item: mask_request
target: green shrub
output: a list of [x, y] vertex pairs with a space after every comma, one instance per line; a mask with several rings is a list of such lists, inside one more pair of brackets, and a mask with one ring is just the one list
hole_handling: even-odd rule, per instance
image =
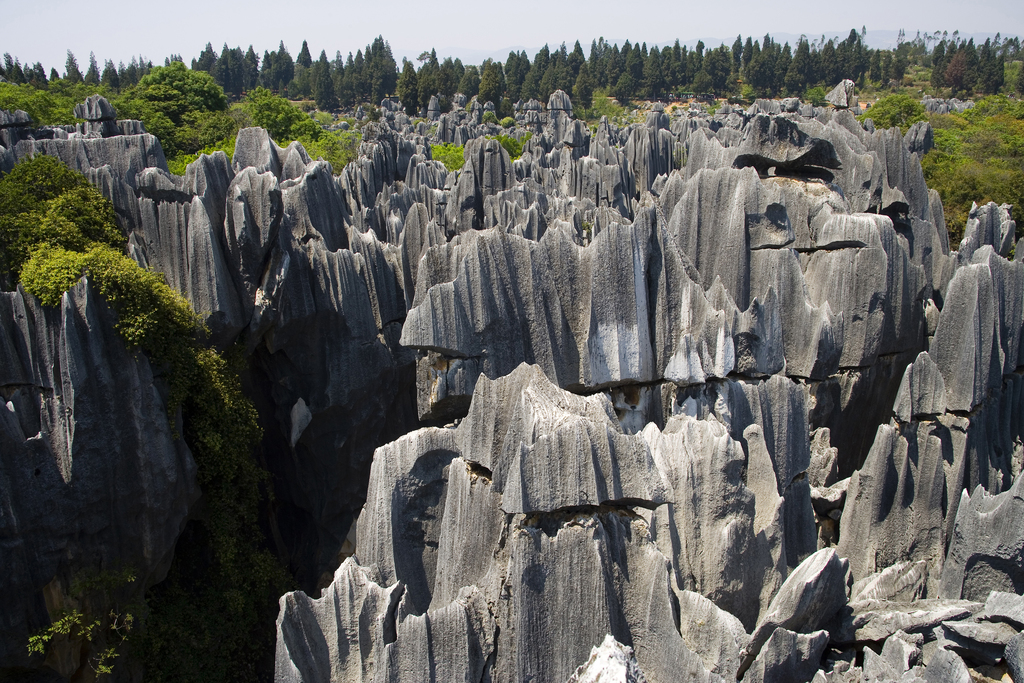
[[181, 154], [167, 160], [169, 171], [176, 175], [184, 175], [187, 165], [198, 159], [203, 154], [211, 155], [218, 151], [224, 151], [230, 161], [232, 159], [236, 142], [236, 136], [233, 135], [215, 144], [210, 145], [192, 154]]
[[887, 129], [897, 125], [905, 135], [911, 125], [927, 118], [923, 105], [917, 100], [905, 94], [893, 94], [878, 100], [866, 113], [857, 118], [863, 123], [867, 118], [871, 118], [877, 128]]
[[527, 133], [521, 140], [510, 136], [501, 135], [493, 136], [488, 136], [488, 138], [497, 140], [509, 154], [511, 160], [515, 160], [521, 157], [524, 144], [532, 137], [532, 133]]
[[443, 144], [431, 145], [432, 158], [442, 162], [450, 172], [461, 169], [464, 163], [464, 147], [448, 143], [441, 143]]
[[500, 121], [500, 125], [504, 128], [509, 129], [515, 127], [515, 119], [510, 116], [504, 118]]
[[40, 155], [16, 165], [12, 171], [0, 179], [0, 284], [5, 289], [13, 288], [34, 248], [46, 244], [77, 251], [101, 244], [121, 248], [125, 241], [123, 234], [117, 229], [112, 205], [79, 174], [72, 171], [54, 157]]
[[824, 88], [819, 86], [809, 87], [805, 92], [803, 99], [807, 102], [816, 107], [823, 107], [827, 105], [827, 100], [825, 99], [827, 94]]
[[310, 157], [314, 159], [321, 158], [331, 163], [334, 173], [339, 175], [346, 165], [356, 159], [359, 153], [359, 147], [362, 137], [360, 131], [325, 131], [315, 140], [306, 139], [301, 141]]
[[494, 111], [485, 111], [482, 117], [482, 122], [489, 124], [497, 124], [498, 120], [497, 116]]
[[594, 93], [592, 107], [583, 110], [583, 117], [589, 122], [598, 122], [602, 116], [606, 116], [611, 120], [625, 113], [625, 108], [616, 103], [616, 101], [607, 96], [607, 90], [599, 90]]
[[254, 125], [266, 129], [272, 138], [279, 142], [300, 139], [316, 140], [323, 131], [319, 125], [287, 100], [274, 94], [265, 88], [258, 87], [249, 93], [242, 106]]

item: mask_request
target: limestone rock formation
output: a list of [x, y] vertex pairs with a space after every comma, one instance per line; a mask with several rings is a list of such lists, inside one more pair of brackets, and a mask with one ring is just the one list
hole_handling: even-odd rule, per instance
[[855, 86], [854, 82], [848, 79], [845, 79], [826, 95], [826, 100], [838, 109], [843, 109], [851, 107], [855, 105], [854, 92]]
[[[510, 136], [525, 143], [514, 161], [482, 117], [495, 106], [455, 96], [446, 114], [435, 96], [415, 124], [389, 99], [374, 123], [359, 109], [358, 157], [342, 169], [312, 158], [298, 142], [282, 148], [261, 128], [239, 130], [233, 157], [202, 154], [180, 177], [169, 174], [159, 141], [96, 97], [79, 106], [76, 126], [33, 128], [25, 112], [0, 113], [0, 172], [32, 154], [51, 154], [81, 172], [112, 202], [132, 259], [162, 275], [205, 319], [211, 344], [242, 349], [245, 381], [265, 430], [259, 457], [271, 474], [274, 498], [264, 521], [302, 589], [280, 599], [276, 680], [719, 680], [959, 680], [987, 661], [1019, 666], [1021, 615], [1020, 475], [1024, 462], [1024, 262], [1006, 260], [1017, 230], [1010, 207], [990, 204], [972, 210], [961, 244], [951, 250], [940, 197], [926, 186], [920, 160], [934, 142], [930, 126], [884, 130], [857, 121], [853, 83], [843, 82], [822, 109], [791, 99], [717, 109], [652, 106], [633, 123], [581, 121], [566, 92], [514, 104]], [[127, 556], [144, 571], [143, 589], [160, 580], [199, 492], [184, 442], [170, 439], [158, 372], [116, 340], [105, 305], [83, 282], [50, 311], [19, 290], [0, 297], [1, 488], [11, 492], [9, 514], [0, 517], [2, 588], [0, 671], [28, 665], [22, 640], [47, 623], [45, 600], [75, 571]], [[432, 143], [464, 144], [465, 165], [454, 173], [430, 157]], [[925, 100], [929, 111], [961, 111], [968, 103]], [[100, 434], [98, 414], [126, 417]]]
[[131, 565], [135, 570], [134, 598], [141, 598], [146, 589], [162, 580], [168, 571], [176, 543], [199, 492], [194, 459], [183, 441], [174, 437], [165, 396], [147, 357], [127, 349], [114, 327], [115, 316], [84, 279], [64, 295], [58, 307], [46, 308], [22, 290], [0, 293], [0, 386], [5, 400], [0, 409], [0, 485], [4, 493], [4, 513], [0, 518], [0, 535], [5, 549], [0, 558], [4, 586], [0, 616], [0, 661], [4, 667], [28, 666], [27, 637], [49, 624], [44, 592], [56, 601], [71, 593], [70, 578], [93, 568]]

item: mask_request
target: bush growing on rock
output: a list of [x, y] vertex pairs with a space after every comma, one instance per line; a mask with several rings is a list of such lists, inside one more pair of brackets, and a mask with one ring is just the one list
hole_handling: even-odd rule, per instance
[[44, 244], [77, 251], [83, 251], [99, 244], [120, 248], [125, 238], [115, 226], [112, 205], [79, 174], [75, 173], [52, 157], [40, 156], [17, 166], [0, 180], [0, 284], [5, 289], [13, 288], [33, 250]]
[[449, 171], [460, 170], [464, 163], [464, 146], [447, 143], [431, 146], [432, 158], [443, 163]]
[[492, 139], [496, 139], [509, 154], [511, 160], [515, 160], [522, 156], [523, 147], [526, 141], [532, 138], [532, 134], [528, 133], [521, 140], [511, 136], [501, 135], [494, 136]]
[[[84, 277], [116, 314], [115, 328], [128, 348], [144, 351], [169, 385], [168, 418], [182, 433], [194, 459], [206, 509], [186, 528], [166, 580], [152, 589], [141, 615], [142, 631], [130, 637], [147, 668], [147, 680], [254, 680], [258, 654], [272, 647], [276, 597], [291, 584], [273, 556], [261, 544], [257, 516], [266, 474], [251, 456], [262, 435], [253, 403], [242, 393], [236, 362], [201, 343], [207, 331], [184, 297], [165, 283], [162, 275], [142, 268], [122, 252], [124, 237], [115, 225], [112, 205], [81, 176], [51, 157], [41, 155], [22, 162], [0, 180], [0, 234], [6, 290], [18, 282], [45, 306], [59, 306], [65, 293]], [[110, 605], [89, 605], [77, 622], [58, 625], [59, 630], [103, 618]], [[52, 626], [29, 643], [30, 653], [47, 649]], [[97, 667], [111, 668], [116, 652], [100, 652]], [[175, 419], [180, 406], [181, 423]]]

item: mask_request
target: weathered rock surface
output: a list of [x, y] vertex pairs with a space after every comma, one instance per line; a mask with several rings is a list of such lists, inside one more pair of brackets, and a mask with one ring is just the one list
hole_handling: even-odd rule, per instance
[[[556, 388], [537, 367], [522, 366], [510, 375], [497, 381], [480, 378], [468, 416], [458, 428], [419, 430], [376, 452], [366, 509], [361, 513], [357, 545], [360, 562], [380, 573], [380, 585], [400, 586], [404, 593], [393, 622], [399, 648], [411, 621], [449, 610], [468, 591], [478, 591], [488, 602], [497, 626], [494, 646], [497, 656], [486, 665], [496, 679], [566, 680], [588, 657], [592, 648], [610, 632], [619, 642], [630, 642], [647, 680], [671, 680], [680, 674], [694, 680], [719, 680], [685, 644], [674, 618], [674, 600], [667, 558], [657, 549], [642, 510], [663, 504], [667, 490], [643, 437], [623, 435], [606, 396], [578, 397]], [[304, 607], [307, 597], [286, 598], [303, 611], [295, 620], [315, 620], [321, 632], [334, 632], [337, 615]], [[580, 450], [579, 438], [603, 433], [602, 440]], [[352, 649], [347, 658], [360, 658], [380, 675], [380, 660], [371, 662]], [[561, 471], [538, 471], [544, 464], [561, 466]], [[349, 579], [339, 573], [335, 585]], [[593, 617], [581, 623], [580, 613]]]
[[[852, 82], [830, 93], [833, 109], [759, 99], [749, 109], [651, 108], [642, 122], [621, 126], [603, 119], [594, 131], [575, 117], [567, 93], [515, 104], [513, 138], [531, 136], [514, 162], [481, 117], [495, 105], [453, 98], [454, 110], [441, 115], [437, 97], [424, 111], [437, 123], [412, 122], [392, 99], [382, 103], [380, 122], [363, 122], [357, 158], [342, 169], [312, 159], [298, 142], [281, 149], [261, 128], [240, 130], [233, 159], [203, 155], [180, 177], [169, 175], [159, 143], [136, 122], [117, 121], [101, 97], [82, 104], [78, 126], [33, 129], [26, 114], [0, 114], [0, 171], [30, 154], [52, 154], [81, 171], [112, 201], [132, 258], [159, 272], [203, 314], [216, 345], [242, 344], [248, 356], [245, 377], [265, 427], [261, 456], [273, 475], [275, 500], [267, 525], [304, 591], [282, 599], [277, 658], [278, 680], [567, 680], [598, 651], [623, 665], [613, 673], [652, 681], [733, 679], [746, 666], [745, 680], [929, 680], [962, 675], [964, 665], [993, 660], [1009, 631], [1016, 607], [991, 589], [1020, 592], [1018, 516], [1024, 409], [1024, 266], [1006, 261], [1016, 228], [1009, 209], [991, 204], [973, 210], [958, 252], [951, 252], [940, 198], [926, 187], [919, 160], [933, 142], [930, 126], [884, 130], [855, 120]], [[12, 594], [34, 602], [5, 613], [16, 631], [46, 624], [38, 590], [72, 570], [136, 548], [137, 524], [155, 524], [148, 576], [157, 581], [195, 494], [184, 453], [176, 452], [178, 473], [165, 482], [144, 511], [136, 501], [95, 542], [103, 549], [54, 564], [52, 548], [14, 556]], [[37, 359], [61, 357], [37, 335], [11, 332], [0, 344], [13, 374], [2, 385], [14, 451], [68, 448], [32, 437], [60, 419], [80, 445], [88, 428], [55, 409]], [[6, 519], [38, 519], [27, 473], [5, 462], [17, 503]], [[22, 298], [0, 320], [7, 330], [34, 329], [51, 315]], [[431, 158], [431, 143], [464, 144], [465, 165], [452, 174]], [[338, 568], [350, 525], [362, 507], [354, 557]], [[142, 360], [121, 356], [115, 377], [135, 367], [148, 387]], [[74, 524], [63, 524], [53, 538], [77, 538]], [[86, 391], [73, 396], [87, 423]], [[28, 547], [20, 526], [6, 537]], [[14, 649], [0, 668], [24, 661]], [[610, 663], [578, 674], [604, 676]]]
[[[183, 441], [174, 437], [165, 396], [145, 355], [128, 349], [114, 328], [116, 317], [84, 279], [64, 295], [59, 306], [46, 309], [22, 290], [0, 293], [0, 383], [5, 401], [0, 409], [0, 490], [4, 490], [0, 529], [0, 574], [3, 578], [3, 607], [0, 611], [0, 667], [28, 666], [27, 637], [50, 624], [46, 595], [52, 604], [70, 594], [72, 578], [97, 567], [133, 566], [137, 577], [131, 598], [139, 598], [168, 572], [176, 541], [199, 494], [194, 460]], [[74, 674], [77, 664], [63, 675]]]
[[943, 596], [973, 600], [985, 600], [991, 591], [1003, 591], [1021, 594], [1024, 590], [1024, 528], [1019, 524], [1024, 510], [1024, 477], [1018, 476], [1012, 488], [1001, 493], [989, 494], [980, 484], [970, 496], [963, 491], [945, 563], [943, 567], [940, 590]]
[[841, 82], [826, 95], [826, 100], [836, 108], [843, 109], [854, 106], [856, 102], [854, 96], [855, 83], [848, 79], [846, 79]]
[[1017, 633], [1007, 644], [1004, 651], [1005, 662], [1011, 677], [1014, 681], [1021, 680], [1024, 676], [1024, 633]]
[[[805, 560], [786, 580], [753, 631], [750, 642], [742, 652], [743, 660], [738, 673], [742, 675], [764, 648], [771, 648], [771, 640], [779, 629], [784, 632], [782, 639], [791, 640], [797, 633], [810, 633], [829, 622], [848, 600], [846, 580], [849, 565], [838, 557], [834, 549], [822, 549]], [[816, 652], [811, 663], [815, 665], [828, 639], [828, 635], [818, 631], [807, 643], [808, 653]], [[786, 665], [793, 676], [801, 677], [796, 663]], [[769, 660], [777, 659], [780, 655], [785, 656], [786, 648], [780, 648], [778, 653], [768, 654]], [[785, 676], [781, 676], [770, 680], [784, 680]], [[814, 666], [810, 673], [818, 667]]]
[[566, 683], [646, 683], [646, 679], [637, 664], [631, 648], [623, 645], [617, 641], [609, 633], [601, 644], [592, 649], [590, 658], [573, 673]]

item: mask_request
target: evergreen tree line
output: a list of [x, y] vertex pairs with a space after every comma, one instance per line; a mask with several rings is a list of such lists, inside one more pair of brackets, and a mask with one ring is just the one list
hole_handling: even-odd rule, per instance
[[[908, 41], [901, 30], [896, 49], [869, 49], [863, 41], [867, 29], [851, 31], [845, 40], [801, 37], [794, 49], [765, 35], [762, 39], [738, 36], [731, 46], [708, 48], [701, 41], [691, 50], [677, 41], [670, 46], [648, 48], [646, 43], [609, 44], [602, 38], [592, 41], [588, 57], [577, 40], [570, 51], [564, 43], [557, 49], [541, 48], [531, 60], [525, 51], [511, 51], [504, 63], [488, 60], [478, 67], [449, 57], [439, 61], [435, 50], [419, 54], [416, 64], [404, 58], [400, 73], [389, 45], [380, 35], [363, 50], [329, 59], [324, 49], [314, 62], [306, 41], [294, 60], [282, 41], [276, 51], [265, 51], [261, 60], [251, 45], [246, 51], [224, 45], [219, 54], [209, 42], [190, 68], [209, 73], [234, 101], [258, 86], [292, 99], [313, 99], [322, 111], [398, 96], [411, 116], [421, 113], [435, 94], [443, 111], [449, 110], [452, 96], [457, 92], [495, 103], [501, 116], [511, 112], [511, 102], [536, 98], [544, 102], [558, 88], [571, 94], [576, 103], [590, 107], [594, 91], [601, 89], [622, 101], [639, 98], [659, 99], [683, 93], [769, 97], [806, 96], [809, 88], [829, 88], [845, 78], [883, 88], [899, 88], [912, 65], [930, 67], [932, 88], [950, 88], [954, 95], [991, 94], [1003, 88], [1006, 62], [1021, 58], [1020, 38], [1002, 39], [999, 35], [979, 46], [955, 33], [920, 34]], [[135, 85], [154, 65], [143, 57], [116, 66], [108, 59], [101, 70], [93, 53], [84, 76], [69, 49], [63, 77], [53, 68], [48, 76], [39, 62], [29, 66], [6, 54], [0, 67], [0, 75], [14, 83], [28, 83], [41, 88], [58, 78], [71, 83], [102, 84], [115, 91]], [[1024, 68], [1014, 87], [1024, 91]], [[171, 54], [164, 65], [183, 58]]]
[[531, 62], [525, 51], [510, 52], [504, 64], [488, 61], [478, 69], [449, 58], [440, 63], [434, 51], [419, 55], [420, 67], [405, 59], [396, 91], [410, 116], [425, 110], [432, 95], [438, 94], [442, 110], [446, 110], [455, 91], [497, 104], [500, 116], [511, 111], [511, 102], [536, 98], [544, 102], [558, 88], [572, 94], [575, 103], [591, 107], [593, 93], [599, 88], [622, 101], [640, 98], [658, 99], [683, 93], [769, 97], [805, 96], [809, 88], [830, 88], [846, 77], [860, 84], [886, 88], [900, 88], [911, 65], [933, 66], [932, 85], [937, 88], [950, 87], [956, 93], [996, 93], [1002, 88], [1006, 61], [1020, 58], [1020, 38], [1002, 40], [999, 35], [976, 49], [973, 40], [961, 41], [957, 33], [918, 35], [911, 41], [901, 32], [895, 50], [870, 49], [864, 42], [865, 30], [851, 30], [846, 40], [801, 38], [794, 49], [765, 35], [762, 39], [738, 36], [732, 45], [708, 49], [701, 41], [691, 50], [677, 41], [671, 46], [647, 48], [646, 43], [609, 44], [602, 38], [592, 41], [588, 58], [577, 40], [572, 49], [542, 47]]
[[282, 96], [294, 99], [314, 99], [320, 110], [332, 110], [342, 106], [350, 106], [362, 101], [378, 101], [395, 92], [398, 77], [397, 68], [390, 45], [379, 35], [365, 50], [358, 50], [354, 56], [350, 52], [346, 58], [338, 51], [333, 59], [328, 59], [326, 51], [322, 50], [317, 61], [313, 60], [307, 42], [303, 41], [302, 48], [294, 60], [282, 40], [277, 51], [265, 51], [262, 60], [258, 59], [251, 45], [244, 54], [240, 47], [230, 48], [225, 43], [219, 55], [209, 43], [197, 59], [192, 61], [192, 69], [208, 72], [232, 100], [257, 87], [263, 87]]
[[88, 69], [83, 74], [72, 51], [68, 49], [65, 71], [63, 76], [53, 67], [48, 74], [40, 62], [22, 65], [20, 60], [7, 53], [3, 54], [3, 62], [0, 66], [0, 76], [13, 84], [27, 84], [40, 89], [47, 89], [52, 81], [62, 81], [73, 84], [97, 85], [101, 84], [117, 91], [137, 84], [140, 79], [152, 70], [153, 62], [141, 56], [132, 58], [128, 66], [122, 61], [116, 67], [111, 60], [106, 60], [101, 71], [95, 53], [90, 53]]
[[[977, 49], [972, 38], [965, 42], [954, 38], [950, 40], [943, 39], [936, 45], [931, 55], [931, 86], [935, 89], [949, 87], [955, 95], [960, 94], [969, 95], [977, 90], [987, 94], [997, 93], [1004, 85], [1005, 66], [1007, 51], [987, 40]], [[1017, 90], [1022, 91], [1018, 84]]]

